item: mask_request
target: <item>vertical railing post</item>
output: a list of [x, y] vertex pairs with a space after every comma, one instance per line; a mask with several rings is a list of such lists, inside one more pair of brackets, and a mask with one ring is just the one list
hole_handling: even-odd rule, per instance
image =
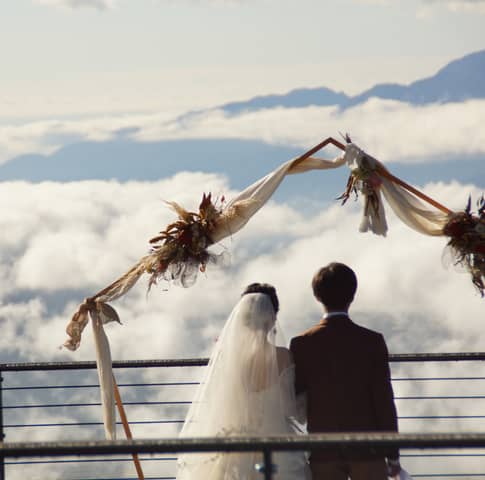
[[265, 449], [263, 453], [264, 457], [264, 476], [265, 480], [272, 480], [273, 476], [272, 452], [271, 449]]
[[259, 463], [255, 465], [255, 470], [264, 475], [264, 480], [272, 480], [273, 476], [273, 473], [275, 473], [276, 469], [275, 465], [272, 464], [272, 452], [271, 448], [266, 448], [262, 451], [263, 455], [263, 461], [260, 465]]
[[[0, 372], [0, 442], [3, 442], [4, 437], [3, 418], [3, 379], [2, 375], [3, 371], [1, 369]], [[4, 480], [5, 476], [4, 463], [4, 459], [3, 455], [0, 455], [0, 480]]]

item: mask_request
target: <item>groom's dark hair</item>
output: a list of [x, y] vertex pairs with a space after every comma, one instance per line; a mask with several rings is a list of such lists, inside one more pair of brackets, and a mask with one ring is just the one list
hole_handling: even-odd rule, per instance
[[357, 287], [357, 278], [353, 270], [343, 263], [333, 262], [317, 271], [313, 278], [312, 283], [313, 292], [316, 299], [324, 305], [327, 309], [336, 310], [348, 308], [354, 297]]
[[246, 287], [242, 294], [242, 296], [246, 294], [255, 293], [260, 293], [265, 294], [269, 296], [273, 306], [276, 315], [279, 310], [279, 302], [275, 287], [269, 284], [265, 283], [252, 283]]

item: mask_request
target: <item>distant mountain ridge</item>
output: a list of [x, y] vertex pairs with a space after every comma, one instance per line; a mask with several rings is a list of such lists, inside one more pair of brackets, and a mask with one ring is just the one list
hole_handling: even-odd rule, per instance
[[441, 103], [460, 102], [470, 99], [478, 99], [485, 98], [485, 49], [465, 56], [449, 63], [441, 69], [433, 76], [413, 82], [408, 85], [389, 83], [379, 84], [355, 96], [348, 96], [342, 92], [337, 92], [325, 87], [295, 89], [286, 94], [261, 96], [255, 97], [246, 101], [232, 102], [218, 107], [229, 114], [238, 114], [244, 112], [278, 107], [291, 108], [302, 108], [310, 106], [337, 106], [343, 109], [351, 107], [365, 102], [372, 97], [406, 102], [416, 105], [422, 105], [432, 103]]
[[[220, 173], [228, 177], [231, 188], [242, 189], [284, 162], [302, 153], [302, 149], [283, 145], [273, 145], [263, 141], [232, 138], [211, 138], [167, 140], [140, 142], [129, 137], [136, 132], [136, 127], [130, 127], [119, 131], [115, 138], [105, 141], [83, 141], [74, 137], [53, 153], [42, 155], [35, 153], [20, 155], [0, 165], [0, 181], [23, 180], [34, 182], [50, 181], [65, 182], [98, 179], [108, 180], [112, 179], [124, 182], [132, 180], [151, 181], [169, 177], [183, 171], [196, 172]], [[337, 105], [343, 109], [365, 101], [373, 96], [410, 102], [421, 105], [432, 102], [459, 102], [472, 98], [485, 98], [485, 50], [451, 62], [433, 76], [407, 85], [387, 84], [378, 85], [354, 97], [325, 88], [295, 90], [286, 95], [272, 95], [257, 97], [245, 102], [234, 102], [221, 107], [233, 115], [248, 110], [282, 107], [302, 108], [312, 105]], [[431, 181], [456, 181], [484, 186], [483, 159], [478, 155], [450, 154], [433, 158], [427, 157], [425, 162], [395, 163], [391, 165], [392, 172], [410, 183], [421, 185]], [[334, 198], [342, 192], [348, 173], [344, 168], [323, 173], [317, 172], [312, 175], [301, 175], [297, 180], [285, 181], [275, 197], [285, 199], [296, 196], [321, 198], [323, 190], [326, 198]], [[187, 116], [206, 112], [190, 112]]]
[[[68, 145], [49, 155], [30, 154], [20, 156], [10, 162], [0, 165], [0, 181], [24, 180], [34, 182], [50, 181], [65, 182], [88, 180], [153, 181], [169, 177], [182, 171], [224, 174], [228, 178], [231, 188], [243, 189], [278, 166], [284, 161], [293, 158], [302, 153], [300, 148], [272, 145], [259, 141], [236, 139], [190, 139], [140, 143], [132, 140], [118, 139], [104, 142], [81, 142]], [[391, 171], [411, 184], [420, 185], [433, 181], [457, 181], [485, 186], [483, 182], [483, 165], [480, 157], [458, 155], [436, 158], [431, 163], [391, 164]], [[275, 195], [275, 199], [286, 200], [297, 197], [332, 200], [343, 192], [348, 176], [348, 169], [343, 168], [323, 172], [319, 171], [285, 180]]]

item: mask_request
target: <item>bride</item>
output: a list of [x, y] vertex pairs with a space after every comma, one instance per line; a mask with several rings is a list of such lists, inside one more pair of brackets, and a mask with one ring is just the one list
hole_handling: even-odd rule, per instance
[[[229, 317], [211, 355], [205, 378], [200, 385], [181, 431], [181, 437], [283, 435], [297, 432], [297, 419], [304, 421], [298, 414], [294, 390], [294, 367], [289, 350], [276, 345], [276, 316], [279, 304], [275, 289], [271, 285], [255, 283], [248, 286]], [[177, 480], [258, 480], [263, 476], [255, 470], [255, 464], [262, 463], [262, 453], [238, 453], [223, 453], [185, 454], [180, 456], [177, 465]], [[311, 480], [305, 454], [301, 452], [276, 452], [272, 457], [277, 469], [272, 477], [276, 480]]]

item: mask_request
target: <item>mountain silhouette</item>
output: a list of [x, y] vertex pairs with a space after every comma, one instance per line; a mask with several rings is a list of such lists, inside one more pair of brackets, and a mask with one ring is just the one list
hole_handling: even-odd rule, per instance
[[[281, 145], [274, 145], [259, 141], [227, 138], [166, 140], [139, 143], [128, 136], [137, 129], [131, 129], [120, 130], [114, 139], [107, 141], [78, 141], [73, 137], [71, 142], [49, 155], [32, 154], [22, 155], [0, 165], [0, 181], [23, 180], [34, 182], [47, 181], [64, 182], [97, 179], [105, 180], [112, 179], [123, 182], [132, 180], [152, 181], [172, 176], [181, 171], [192, 171], [224, 174], [229, 180], [231, 188], [242, 189], [272, 170], [282, 163], [303, 153], [302, 149]], [[288, 107], [301, 108], [311, 105], [337, 105], [344, 108], [361, 103], [372, 97], [398, 100], [420, 105], [435, 102], [460, 102], [473, 98], [485, 98], [485, 50], [451, 62], [431, 77], [407, 85], [387, 84], [378, 85], [352, 98], [326, 88], [304, 89], [295, 90], [286, 95], [272, 95], [255, 98], [246, 102], [227, 103], [223, 108], [231, 114], [264, 108]], [[393, 163], [389, 166], [394, 174], [413, 184], [422, 185], [430, 181], [446, 181], [455, 180], [483, 187], [483, 160], [476, 156], [456, 154], [437, 158], [415, 159], [413, 163]], [[303, 198], [322, 198], [333, 199], [342, 192], [348, 173], [344, 168], [332, 171], [301, 175], [285, 181], [276, 196], [283, 199], [293, 195]], [[324, 152], [323, 157], [332, 157], [334, 153]]]
[[246, 101], [232, 102], [224, 105], [220, 108], [231, 114], [243, 113], [245, 111], [251, 111], [278, 107], [293, 108], [303, 108], [309, 106], [321, 106], [346, 105], [352, 99], [342, 92], [335, 92], [328, 88], [322, 87], [320, 88], [303, 88], [293, 90], [286, 94], [276, 95], [258, 96]]
[[355, 96], [348, 96], [341, 92], [336, 92], [327, 88], [295, 89], [284, 95], [275, 95], [259, 96], [246, 101], [226, 103], [219, 108], [230, 114], [238, 114], [244, 112], [278, 107], [291, 108], [302, 108], [310, 106], [323, 106], [334, 105], [345, 109], [365, 102], [372, 97], [400, 101], [418, 105], [433, 103], [441, 103], [460, 102], [470, 99], [478, 99], [485, 98], [485, 49], [453, 61], [441, 69], [433, 76], [416, 81], [408, 85], [389, 83], [379, 84]]

